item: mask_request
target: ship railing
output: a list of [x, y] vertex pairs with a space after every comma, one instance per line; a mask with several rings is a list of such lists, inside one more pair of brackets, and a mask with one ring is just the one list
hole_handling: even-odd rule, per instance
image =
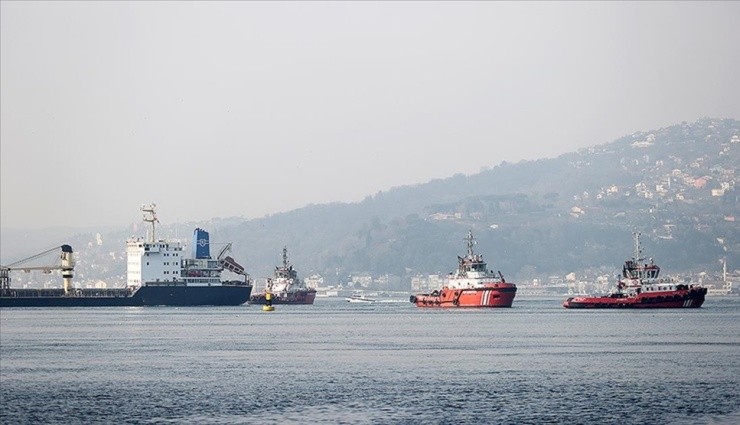
[[242, 280], [229, 280], [225, 281], [221, 281], [222, 286], [223, 285], [234, 286], [251, 286], [251, 280], [244, 281]]
[[187, 286], [187, 282], [182, 280], [176, 280], [164, 281], [156, 280], [158, 281], [147, 282], [142, 286]]
[[130, 291], [126, 288], [77, 288], [66, 295], [63, 288], [11, 288], [3, 291], [1, 296], [15, 298], [36, 298], [47, 297], [70, 298], [83, 298], [106, 297], [125, 297], [130, 295]]

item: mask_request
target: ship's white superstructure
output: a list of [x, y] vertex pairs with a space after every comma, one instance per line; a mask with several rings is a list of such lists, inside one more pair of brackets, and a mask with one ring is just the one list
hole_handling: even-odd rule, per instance
[[468, 250], [466, 256], [462, 257], [458, 256], [458, 269], [448, 275], [447, 288], [454, 289], [480, 288], [490, 284], [505, 283], [504, 279], [500, 272], [497, 274], [487, 269], [487, 265], [481, 254], [474, 253], [473, 247], [476, 242], [470, 229], [466, 238]]
[[210, 258], [208, 233], [201, 229], [196, 229], [194, 237], [194, 258], [184, 258], [182, 242], [176, 241], [170, 241], [162, 239], [156, 240], [155, 225], [158, 221], [155, 210], [156, 205], [152, 204], [141, 207], [144, 214], [144, 221], [151, 224], [151, 230], [148, 240], [140, 237], [130, 238], [127, 242], [127, 286], [133, 289], [146, 285], [218, 286], [224, 284], [221, 280], [221, 274], [225, 267], [237, 274], [244, 275], [246, 284], [250, 282], [249, 276], [245, 273], [243, 268], [230, 257], [224, 257], [226, 249], [222, 250], [218, 258]]
[[151, 224], [151, 231], [148, 240], [140, 237], [132, 237], [127, 240], [127, 287], [134, 289], [148, 283], [168, 282], [172, 283], [180, 281], [182, 249], [181, 243], [168, 241], [161, 239], [157, 241], [155, 223], [159, 223], [156, 213], [156, 204], [142, 205], [143, 221]]
[[298, 278], [297, 272], [288, 261], [287, 254], [287, 247], [284, 247], [282, 253], [282, 266], [276, 268], [274, 277], [268, 279], [266, 287], [266, 290], [276, 295], [282, 295], [287, 296], [288, 293], [308, 289], [302, 280]]
[[141, 238], [132, 238], [127, 241], [127, 256], [128, 260], [127, 267], [127, 286], [133, 288], [141, 286], [145, 283], [154, 282], [176, 282], [181, 281], [181, 265], [182, 247], [180, 242], [168, 242], [163, 240], [155, 241], [145, 241]]

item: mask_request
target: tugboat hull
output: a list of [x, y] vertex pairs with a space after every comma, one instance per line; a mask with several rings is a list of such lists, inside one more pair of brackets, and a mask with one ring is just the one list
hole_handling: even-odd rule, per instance
[[637, 308], [644, 309], [667, 308], [700, 308], [704, 301], [708, 289], [701, 286], [675, 282], [672, 278], [659, 278], [660, 268], [650, 257], [649, 261], [643, 256], [640, 241], [640, 233], [636, 231], [633, 235], [635, 243], [635, 249], [633, 257], [625, 261], [622, 270], [622, 274], [618, 281], [616, 289], [608, 295], [594, 297], [590, 296], [578, 297], [571, 297], [564, 301], [563, 307], [571, 309], [597, 309], [610, 308], [614, 309]]
[[439, 308], [502, 308], [511, 307], [516, 293], [516, 285], [508, 283], [497, 283], [482, 287], [466, 289], [459, 289], [443, 288], [440, 292], [435, 291], [429, 294], [420, 294], [411, 296], [410, 301], [418, 307]]
[[[276, 294], [272, 294], [272, 304], [275, 305], [281, 304], [286, 305], [309, 305], [313, 304], [316, 296], [316, 290], [309, 290], [307, 291], [298, 291], [289, 293], [286, 295]], [[263, 305], [266, 303], [265, 292], [253, 295], [249, 299], [249, 304]]]
[[628, 308], [640, 308], [644, 309], [665, 308], [698, 308], [702, 306], [708, 288], [698, 287], [693, 288], [649, 294], [643, 293], [632, 296], [625, 296], [581, 297], [573, 297], [569, 298], [563, 303], [563, 307], [573, 309], [600, 309], [611, 308], [615, 309]]

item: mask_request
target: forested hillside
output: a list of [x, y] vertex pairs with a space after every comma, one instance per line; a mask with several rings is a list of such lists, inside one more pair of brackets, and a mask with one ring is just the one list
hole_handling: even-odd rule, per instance
[[[216, 219], [206, 223], [168, 224], [163, 216], [164, 232], [186, 238], [196, 225], [208, 229], [216, 250], [219, 242], [233, 242], [233, 255], [256, 277], [269, 276], [286, 244], [291, 261], [303, 276], [318, 273], [331, 283], [357, 273], [397, 275], [403, 279], [416, 274], [447, 273], [456, 267], [456, 255], [464, 253], [463, 237], [472, 228], [480, 251], [493, 269], [519, 280], [564, 273], [617, 270], [632, 253], [631, 232], [642, 231], [645, 251], [669, 271], [718, 270], [720, 258], [726, 258], [729, 267], [739, 268], [737, 165], [740, 161], [740, 123], [733, 119], [704, 119], [661, 129], [635, 133], [611, 142], [554, 158], [516, 163], [502, 162], [474, 175], [457, 175], [419, 185], [400, 187], [375, 194], [358, 203], [315, 205], [254, 220]], [[123, 229], [95, 234], [88, 231], [64, 239], [76, 248], [80, 262], [77, 276], [90, 279], [122, 279], [125, 269], [125, 238], [136, 230]], [[22, 235], [3, 232], [3, 247]]]

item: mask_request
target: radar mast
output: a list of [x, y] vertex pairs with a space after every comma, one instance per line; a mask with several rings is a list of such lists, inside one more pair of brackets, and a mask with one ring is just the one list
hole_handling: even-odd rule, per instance
[[146, 222], [151, 223], [151, 235], [150, 242], [156, 242], [155, 231], [155, 222], [160, 223], [156, 215], [156, 204], [152, 203], [147, 205], [142, 205], [141, 209], [143, 213], [143, 221]]
[[635, 262], [639, 262], [643, 260], [642, 254], [642, 250], [640, 242], [640, 237], [641, 233], [639, 232], [633, 232], [634, 244], [634, 260]]
[[469, 232], [467, 236], [464, 240], [468, 241], [467, 242], [467, 246], [468, 250], [467, 255], [471, 257], [474, 255], [473, 246], [477, 243], [473, 236], [472, 231], [473, 230], [469, 230]]

